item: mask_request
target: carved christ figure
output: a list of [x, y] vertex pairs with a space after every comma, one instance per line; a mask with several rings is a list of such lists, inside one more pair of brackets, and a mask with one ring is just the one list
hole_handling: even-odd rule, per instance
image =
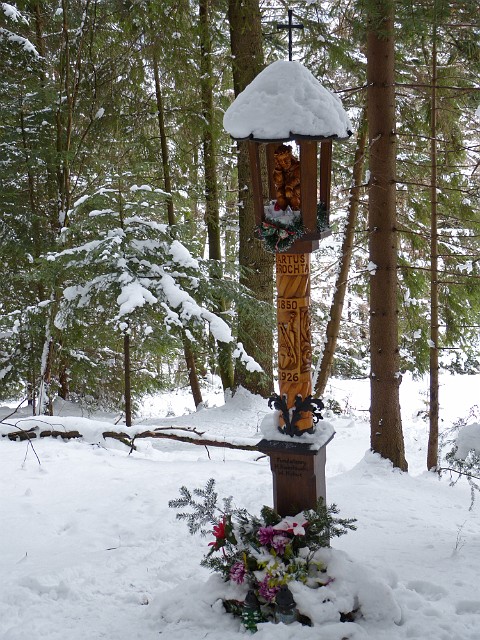
[[275, 165], [273, 173], [273, 180], [276, 192], [276, 201], [279, 209], [285, 210], [288, 206], [295, 211], [299, 211], [301, 206], [300, 189], [300, 161], [293, 155], [291, 146], [282, 144], [275, 150], [274, 155]]

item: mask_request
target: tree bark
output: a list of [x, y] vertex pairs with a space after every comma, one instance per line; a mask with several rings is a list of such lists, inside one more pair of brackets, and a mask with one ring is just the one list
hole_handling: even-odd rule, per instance
[[203, 403], [203, 399], [197, 373], [195, 358], [191, 343], [184, 333], [183, 338], [184, 355], [187, 367], [190, 385], [194, 401], [195, 407], [197, 407]]
[[438, 349], [439, 333], [439, 302], [438, 279], [438, 229], [437, 206], [438, 202], [437, 189], [437, 145], [436, 140], [437, 128], [437, 29], [434, 21], [432, 43], [432, 78], [431, 101], [431, 246], [430, 269], [430, 330], [429, 373], [430, 378], [429, 391], [429, 434], [427, 454], [427, 469], [435, 471], [438, 465], [439, 400], [439, 353]]
[[[248, 142], [239, 142], [237, 166], [239, 191], [239, 262], [241, 269], [240, 282], [249, 288], [254, 298], [269, 305], [273, 309], [273, 255], [265, 251], [258, 240], [254, 238], [255, 221], [249, 165]], [[264, 67], [260, 13], [258, 0], [229, 0], [228, 17], [229, 18], [234, 88], [236, 97], [255, 77]], [[260, 316], [254, 317], [240, 305], [238, 312], [238, 339], [263, 368], [264, 375], [250, 373], [240, 366], [235, 369], [235, 384], [243, 386], [252, 392], [266, 397], [270, 395], [273, 389], [273, 323]]]
[[315, 395], [320, 397], [324, 394], [327, 382], [329, 378], [333, 362], [341, 321], [351, 261], [359, 203], [359, 193], [363, 175], [366, 148], [367, 128], [366, 111], [364, 110], [361, 117], [358, 134], [353, 169], [353, 185], [350, 191], [349, 205], [345, 230], [342, 244], [340, 268], [337, 276], [333, 298], [326, 330], [326, 339], [319, 369], [319, 373], [315, 385]]
[[[212, 47], [210, 33], [210, 25], [212, 21], [210, 13], [211, 0], [200, 0], [199, 9], [201, 53], [200, 70], [200, 79], [203, 125], [202, 133], [205, 177], [205, 194], [206, 204], [205, 219], [207, 227], [209, 254], [209, 259], [216, 262], [211, 266], [211, 277], [221, 281], [223, 277], [221, 242], [220, 213], [217, 171], [215, 129], [215, 114], [213, 94]], [[234, 388], [233, 352], [231, 344], [217, 341], [218, 359], [218, 367], [224, 390]], [[216, 312], [221, 314], [226, 311], [226, 305], [224, 299], [216, 299]]]
[[132, 425], [132, 407], [131, 384], [131, 363], [130, 340], [130, 336], [126, 328], [124, 335], [124, 391], [125, 413], [125, 418], [126, 426], [129, 427]]
[[40, 386], [37, 410], [37, 415], [44, 414], [53, 416], [53, 401], [51, 393], [51, 383], [53, 363], [54, 353], [54, 344], [50, 330], [50, 322], [47, 320], [42, 357], [40, 376]]
[[367, 40], [367, 108], [369, 123], [369, 164], [370, 168], [369, 207], [370, 300], [371, 410], [371, 448], [403, 471], [409, 467], [405, 458], [399, 396], [400, 379], [399, 364], [397, 289], [397, 235], [395, 174], [396, 170], [396, 151], [394, 65], [394, 5], [392, 1], [375, 0], [369, 4], [370, 10]]
[[165, 127], [165, 117], [164, 106], [157, 53], [154, 47], [152, 47], [152, 58], [154, 74], [156, 102], [157, 110], [157, 119], [159, 128], [162, 164], [164, 184], [165, 191], [171, 195], [167, 202], [167, 211], [168, 225], [173, 226], [176, 222], [173, 201], [171, 196], [172, 190], [168, 148]]

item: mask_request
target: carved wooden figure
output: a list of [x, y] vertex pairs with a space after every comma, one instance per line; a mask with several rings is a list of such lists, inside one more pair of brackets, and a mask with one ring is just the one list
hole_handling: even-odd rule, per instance
[[274, 156], [275, 167], [273, 173], [273, 180], [275, 187], [275, 196], [277, 204], [281, 210], [285, 210], [288, 206], [295, 211], [300, 211], [301, 207], [300, 188], [301, 177], [299, 160], [294, 156], [290, 145], [280, 145], [275, 149]]

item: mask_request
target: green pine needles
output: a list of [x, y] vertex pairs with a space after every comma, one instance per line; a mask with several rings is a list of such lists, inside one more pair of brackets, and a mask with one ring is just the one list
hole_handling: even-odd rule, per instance
[[[200, 489], [196, 488], [191, 491], [184, 486], [180, 488], [181, 497], [174, 500], [169, 501], [169, 507], [176, 509], [190, 508], [188, 511], [177, 513], [176, 518], [180, 520], [186, 520], [189, 532], [193, 535], [199, 532], [203, 537], [210, 531], [204, 527], [209, 524], [213, 525], [217, 524], [219, 511], [223, 514], [231, 512], [231, 508], [232, 496], [223, 500], [224, 508], [221, 512], [217, 505], [218, 499], [218, 494], [214, 491], [215, 485], [215, 480], [211, 477], [207, 482], [204, 489]], [[196, 501], [195, 497], [202, 498]]]

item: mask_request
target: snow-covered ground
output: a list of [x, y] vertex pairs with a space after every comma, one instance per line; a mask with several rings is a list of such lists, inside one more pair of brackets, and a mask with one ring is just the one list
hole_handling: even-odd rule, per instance
[[[84, 416], [70, 404], [58, 405], [55, 418], [41, 418], [58, 429], [76, 429], [84, 434], [84, 440], [64, 442], [48, 438], [34, 441], [34, 448], [0, 437], [0, 640], [123, 640], [165, 638], [172, 640], [234, 640], [249, 633], [218, 604], [219, 584], [199, 563], [207, 548], [208, 539], [190, 536], [167, 502], [179, 496], [179, 486], [202, 487], [214, 476], [220, 496], [234, 495], [236, 505], [257, 514], [262, 505], [272, 503], [272, 482], [268, 461], [257, 453], [191, 445], [167, 440], [141, 440], [132, 455], [120, 441], [102, 439], [101, 432], [113, 428], [114, 415]], [[427, 384], [406, 377], [401, 385], [403, 424], [410, 474], [393, 470], [388, 462], [369, 452], [368, 381], [333, 381], [327, 393], [342, 405], [343, 416], [325, 415], [337, 432], [327, 449], [327, 501], [338, 504], [341, 517], [356, 517], [358, 530], [333, 541], [333, 548], [347, 552], [357, 584], [373, 574], [384, 587], [378, 594], [365, 594], [374, 605], [378, 600], [378, 611], [354, 623], [327, 623], [323, 628], [266, 624], [260, 625], [257, 640], [336, 640], [347, 639], [392, 640], [414, 638], [425, 640], [477, 640], [480, 636], [480, 593], [477, 586], [480, 557], [480, 505], [470, 507], [470, 490], [465, 481], [449, 487], [449, 480], [424, 472], [428, 426], [424, 418]], [[196, 413], [186, 393], [171, 393], [146, 400], [137, 422], [138, 431], [163, 425], [189, 426], [222, 438], [258, 438], [258, 428], [268, 409], [265, 402], [243, 391], [225, 402], [218, 388], [209, 394], [207, 407]], [[449, 428], [455, 420], [466, 418], [477, 403], [480, 376], [442, 376], [442, 427]], [[387, 589], [401, 612], [396, 624], [384, 614]], [[12, 424], [27, 413], [22, 410], [7, 420]], [[468, 420], [480, 422], [478, 405]], [[0, 425], [1, 434], [15, 430], [9, 425]], [[1, 407], [0, 418], [12, 411]]]

